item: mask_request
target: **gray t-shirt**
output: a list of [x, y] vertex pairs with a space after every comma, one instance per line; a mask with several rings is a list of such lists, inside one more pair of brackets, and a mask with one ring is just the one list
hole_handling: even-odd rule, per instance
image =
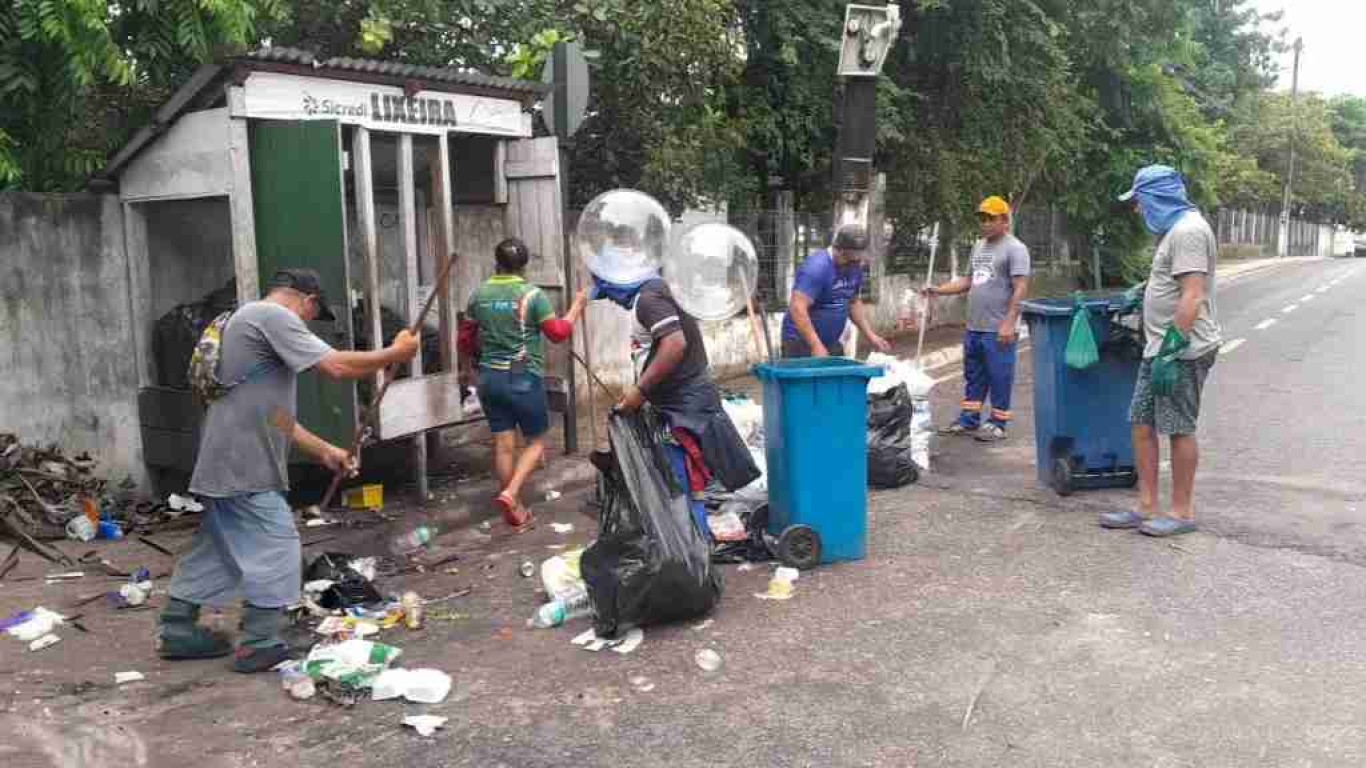
[[1146, 342], [1144, 356], [1150, 358], [1158, 355], [1164, 335], [1173, 322], [1181, 291], [1179, 276], [1195, 273], [1205, 274], [1206, 294], [1190, 334], [1190, 346], [1180, 355], [1184, 359], [1194, 359], [1202, 356], [1221, 344], [1221, 331], [1217, 321], [1215, 298], [1215, 279], [1217, 260], [1217, 245], [1215, 235], [1204, 217], [1197, 211], [1192, 210], [1181, 217], [1158, 243], [1144, 295], [1143, 311]]
[[190, 488], [193, 493], [218, 498], [268, 491], [288, 490], [287, 462], [292, 431], [295, 422], [297, 373], [316, 366], [333, 348], [311, 332], [298, 314], [270, 301], [258, 301], [243, 305], [232, 315], [223, 331], [219, 377], [226, 384], [238, 383], [210, 406], [204, 422], [201, 443]]
[[974, 246], [971, 259], [971, 286], [968, 296], [968, 331], [996, 332], [1007, 315], [1013, 290], [1012, 278], [1029, 276], [1031, 268], [1029, 251], [1023, 243], [1012, 235], [1005, 235], [994, 243], [980, 239]]

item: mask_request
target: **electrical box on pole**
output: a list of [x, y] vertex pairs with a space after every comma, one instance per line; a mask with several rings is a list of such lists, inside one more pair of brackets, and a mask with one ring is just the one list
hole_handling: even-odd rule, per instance
[[834, 165], [836, 196], [833, 227], [849, 223], [867, 224], [869, 199], [874, 181], [873, 161], [876, 147], [876, 103], [877, 79], [900, 30], [901, 18], [898, 4], [890, 4], [883, 6], [847, 5], [837, 73], [843, 81], [842, 99]]

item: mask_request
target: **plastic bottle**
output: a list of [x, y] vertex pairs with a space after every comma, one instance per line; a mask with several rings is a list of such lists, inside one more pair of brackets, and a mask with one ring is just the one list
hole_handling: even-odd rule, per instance
[[423, 605], [420, 596], [415, 592], [409, 591], [402, 594], [401, 601], [404, 613], [405, 624], [409, 630], [421, 629], [423, 620]]
[[391, 543], [391, 549], [396, 554], [407, 554], [422, 548], [434, 538], [435, 532], [433, 528], [426, 525], [422, 525], [400, 536], [394, 538]]
[[591, 599], [586, 589], [578, 589], [541, 606], [528, 622], [529, 626], [540, 628], [550, 628], [559, 626], [570, 620], [591, 615], [592, 611]]

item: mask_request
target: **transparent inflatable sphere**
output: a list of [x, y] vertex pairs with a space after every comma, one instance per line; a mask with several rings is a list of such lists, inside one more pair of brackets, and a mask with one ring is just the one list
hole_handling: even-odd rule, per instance
[[707, 222], [692, 226], [682, 236], [677, 247], [665, 257], [664, 275], [676, 299], [685, 311], [701, 320], [724, 320], [744, 311], [757, 283], [759, 267], [755, 246], [744, 233], [730, 225], [718, 222]]
[[635, 190], [618, 189], [599, 194], [583, 209], [577, 228], [577, 246], [581, 260], [592, 274], [606, 281], [619, 284], [633, 284], [656, 275], [662, 267], [670, 239], [671, 220], [665, 208], [651, 196]]

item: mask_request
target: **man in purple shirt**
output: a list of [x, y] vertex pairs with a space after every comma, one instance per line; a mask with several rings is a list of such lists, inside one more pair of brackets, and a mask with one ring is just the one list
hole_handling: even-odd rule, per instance
[[806, 259], [798, 269], [783, 326], [783, 354], [784, 358], [843, 356], [844, 352], [840, 339], [847, 321], [852, 319], [854, 324], [877, 351], [888, 352], [891, 346], [870, 326], [866, 310], [859, 297], [863, 276], [861, 260], [868, 243], [867, 231], [859, 225], [844, 225], [837, 233], [830, 249], [817, 252]]

